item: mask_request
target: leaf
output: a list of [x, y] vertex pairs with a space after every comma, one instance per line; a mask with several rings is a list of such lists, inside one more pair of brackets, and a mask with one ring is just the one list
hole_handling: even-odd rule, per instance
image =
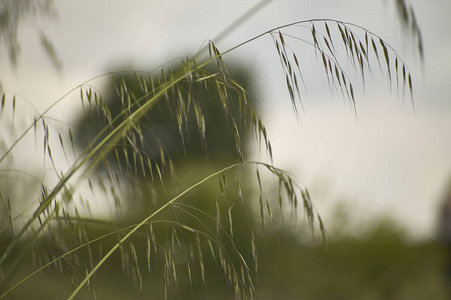
[[312, 31], [311, 31], [314, 43], [314, 46], [317, 47], [318, 45], [317, 37], [316, 34], [316, 30], [314, 25], [312, 25]]
[[164, 148], [160, 147], [160, 158], [162, 165], [162, 166], [166, 166], [166, 161], [163, 149]]
[[406, 68], [404, 64], [403, 65], [402, 71], [403, 75], [402, 74], [403, 78], [403, 95], [405, 94], [406, 80], [407, 79], [406, 76]]
[[398, 72], [399, 74], [398, 69], [398, 59], [396, 56], [395, 60], [395, 64], [396, 78], [396, 82], [398, 90], [399, 93], [399, 76]]
[[258, 182], [260, 190], [262, 190], [262, 184], [260, 174], [257, 168], [256, 173]]
[[2, 115], [4, 110], [5, 104], [5, 94], [4, 92], [2, 96], [1, 107], [1, 113]]
[[409, 73], [408, 79], [409, 91], [410, 89], [411, 98], [413, 98], [413, 93], [412, 80], [411, 76]]
[[[252, 254], [254, 262], [255, 269], [254, 270], [257, 275], [258, 271], [258, 257], [256, 241], [254, 233], [251, 230], [251, 246]], [[250, 277], [249, 280], [250, 281], [251, 281]]]
[[279, 55], [280, 57], [281, 53], [278, 41], [275, 39], [276, 48]]
[[[350, 41], [353, 41], [351, 42], [353, 43], [350, 42], [351, 48], [353, 48], [355, 52], [355, 55], [358, 55], [359, 53], [357, 44], [353, 33], [351, 31], [350, 34]], [[353, 55], [354, 57], [354, 52]]]
[[403, 70], [402, 68], [403, 75], [403, 79], [405, 82], [406, 78], [406, 69], [404, 63], [403, 66]]
[[231, 214], [233, 206], [228, 209], [228, 215], [229, 225], [230, 235], [233, 240], [234, 235], [233, 232], [233, 225], [232, 212]]
[[291, 85], [289, 79], [288, 75], [286, 75], [286, 84], [289, 91], [290, 97], [293, 104], [294, 105], [295, 100], [293, 90]]
[[201, 275], [203, 283], [206, 284], [205, 273], [205, 268], [204, 263], [202, 250], [201, 249], [199, 235], [196, 235], [197, 247], [198, 249], [199, 263], [201, 271]]
[[[348, 41], [344, 32], [339, 23], [337, 23], [337, 26], [340, 32], [344, 45], [347, 46], [348, 42]], [[347, 47], [346, 48], [347, 50]]]
[[388, 50], [384, 42], [380, 38], [380, 43], [382, 46], [386, 63], [387, 65], [387, 71], [388, 73], [390, 83], [391, 81], [391, 77], [390, 62], [389, 57]]
[[375, 54], [378, 61], [379, 63], [379, 57], [376, 44], [374, 41], [374, 39], [371, 39], [372, 43], [373, 50]]
[[330, 45], [328, 40], [325, 38], [323, 38], [324, 41], [328, 49], [333, 56], [334, 53]]
[[281, 41], [283, 47], [285, 45], [285, 41], [284, 40], [283, 35], [279, 29], [279, 37]]
[[59, 140], [65, 156], [67, 160], [67, 155], [65, 149], [62, 137], [60, 133], [59, 134]]
[[216, 235], [219, 236], [221, 231], [221, 213], [218, 201], [216, 201], [216, 231]]
[[360, 48], [366, 59], [368, 59], [367, 53], [364, 45], [360, 42], [359, 41]]
[[263, 198], [261, 194], [259, 198], [260, 212], [260, 216], [262, 224], [262, 229], [264, 233], [265, 228], [265, 224], [264, 209]]
[[296, 55], [294, 54], [296, 53], [293, 53], [293, 57], [296, 65], [299, 71], [300, 68], [298, 60]]
[[323, 23], [325, 24], [326, 31], [330, 41], [332, 41], [332, 40], [329, 28], [327, 24], [327, 22]]
[[324, 52], [322, 52], [322, 60], [323, 64], [326, 74], [328, 74], [328, 70], [327, 65], [328, 67], [326, 60], [326, 58]]
[[275, 228], [275, 223], [273, 215], [271, 209], [270, 205], [267, 199], [266, 201], [266, 206], [268, 213], [270, 217], [271, 223], [273, 224], [274, 230]]
[[341, 87], [340, 80], [339, 71], [337, 66], [335, 64], [335, 74], [338, 81]]
[[358, 53], [358, 59], [361, 72], [362, 80], [364, 84], [365, 82], [365, 76], [364, 67], [363, 58], [361, 54], [362, 53]]
[[327, 247], [326, 240], [326, 235], [327, 235], [325, 227], [322, 219], [318, 213], [317, 216], [318, 221], [320, 229], [320, 230], [323, 240], [324, 245]]
[[345, 86], [346, 84], [346, 78], [344, 73], [342, 70], [341, 74], [342, 80], [344, 84]]
[[368, 55], [369, 40], [368, 38], [368, 34], [366, 31], [365, 34], [365, 41], [366, 51]]
[[284, 53], [282, 51], [281, 56], [282, 58], [285, 66], [288, 67], [288, 63]]
[[90, 87], [86, 92], [89, 104], [91, 105], [92, 99], [92, 91]]
[[150, 237], [147, 237], [146, 242], [146, 253], [147, 263], [148, 271], [151, 272], [151, 242]]
[[161, 183], [163, 183], [163, 177], [160, 169], [158, 165], [159, 164], [155, 164], [155, 166], [157, 170], [158, 175]]

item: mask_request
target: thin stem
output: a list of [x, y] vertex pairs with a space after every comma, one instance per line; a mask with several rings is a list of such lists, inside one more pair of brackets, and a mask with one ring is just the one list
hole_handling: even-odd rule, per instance
[[213, 40], [217, 43], [232, 32], [238, 27], [248, 20], [259, 11], [271, 2], [274, 0], [264, 0], [258, 3], [247, 11], [241, 16], [233, 22], [215, 37]]
[[237, 163], [227, 167], [210, 175], [198, 182], [191, 186], [175, 197], [163, 205], [140, 223], [137, 225], [116, 244], [99, 262], [87, 275], [84, 280], [80, 283], [67, 300], [72, 300], [88, 282], [89, 280], [94, 274], [113, 253], [132, 235], [141, 227], [148, 222], [162, 211], [171, 205], [176, 201], [189, 192], [194, 189], [206, 182], [212, 178], [229, 170], [242, 165], [241, 163]]
[[0, 297], [0, 299], [4, 298], [5, 296], [9, 294], [20, 285], [44, 269], [65, 257], [79, 250], [88, 245], [98, 241], [116, 233], [120, 232], [129, 228], [136, 226], [136, 224], [135, 224], [113, 231], [94, 239], [87, 242], [67, 252], [52, 260], [35, 271], [25, 277], [18, 282], [3, 294]]

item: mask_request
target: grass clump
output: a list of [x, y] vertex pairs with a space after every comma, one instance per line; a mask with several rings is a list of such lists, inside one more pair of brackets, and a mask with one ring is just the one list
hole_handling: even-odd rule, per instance
[[[253, 137], [258, 145], [263, 145], [271, 162], [272, 148], [264, 123], [257, 113], [248, 90], [230, 73], [225, 59], [227, 54], [264, 36], [271, 36], [280, 60], [294, 112], [301, 104], [303, 72], [295, 44], [307, 44], [322, 63], [330, 89], [342, 95], [355, 109], [356, 99], [355, 84], [342, 64], [343, 54], [364, 83], [376, 62], [391, 84], [395, 83], [404, 91], [413, 92], [410, 71], [402, 59], [381, 37], [357, 25], [331, 19], [310, 19], [276, 27], [221, 53], [212, 40], [196, 56], [183, 58], [176, 67], [167, 65], [148, 72], [128, 71], [112, 72], [92, 79], [74, 88], [43, 112], [35, 116], [28, 126], [11, 141], [4, 141], [0, 162], [4, 176], [18, 175], [33, 178], [32, 190], [26, 204], [29, 208], [18, 214], [10, 195], [3, 188], [0, 195], [5, 218], [2, 224], [0, 268], [3, 274], [0, 299], [13, 294], [39, 273], [52, 266], [67, 277], [71, 292], [66, 296], [71, 300], [79, 296], [96, 298], [96, 276], [117, 281], [118, 267], [136, 289], [146, 293], [156, 294], [154, 288], [160, 290], [165, 298], [184, 297], [184, 293], [197, 297], [224, 284], [234, 299], [251, 299], [255, 292], [255, 277], [259, 267], [258, 240], [266, 238], [285, 219], [296, 219], [298, 215], [304, 215], [310, 229], [317, 227], [325, 239], [325, 229], [306, 188], [298, 184], [292, 175], [270, 163], [247, 161], [246, 139]], [[14, 166], [11, 158], [20, 143], [26, 143], [33, 133], [46, 165], [51, 171], [53, 179], [41, 179], [2, 166]], [[77, 128], [61, 126], [48, 116], [49, 112], [71, 94], [79, 94], [84, 115]], [[16, 113], [16, 95], [3, 94], [0, 113], [7, 114], [13, 127]], [[95, 202], [110, 203], [108, 218], [99, 218], [89, 210]], [[115, 93], [106, 95], [92, 83], [99, 78], [109, 79]], [[271, 178], [276, 182], [268, 188], [267, 178]], [[255, 230], [255, 223], [262, 223], [261, 231]], [[208, 164], [202, 159], [206, 156], [213, 158]], [[33, 269], [25, 265], [32, 261]], [[214, 273], [219, 275], [220, 280], [214, 279]]]

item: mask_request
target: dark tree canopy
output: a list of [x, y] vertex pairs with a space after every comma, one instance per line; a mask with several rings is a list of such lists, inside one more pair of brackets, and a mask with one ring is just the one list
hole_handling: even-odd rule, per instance
[[[139, 128], [134, 136], [139, 141], [133, 145], [125, 140], [122, 144], [116, 146], [109, 157], [109, 161], [120, 161], [121, 168], [126, 166], [127, 157], [133, 157], [133, 151], [138, 151], [161, 165], [166, 158], [171, 159], [175, 164], [182, 159], [188, 157], [199, 159], [236, 161], [238, 157], [235, 133], [230, 128], [231, 119], [236, 122], [240, 140], [244, 146], [247, 134], [241, 116], [243, 112], [240, 108], [241, 104], [238, 94], [230, 93], [226, 96], [229, 108], [225, 108], [218, 99], [222, 91], [215, 84], [206, 80], [195, 83], [188, 87], [185, 83], [180, 83], [178, 89], [173, 89], [164, 95], [164, 100], [156, 104], [139, 122]], [[85, 106], [85, 110], [76, 125], [76, 142], [82, 150], [88, 145], [94, 146], [96, 134], [111, 123], [115, 127], [132, 113], [140, 107], [140, 99], [152, 96], [146, 93], [145, 89], [135, 73], [124, 72], [119, 75], [115, 75], [103, 93], [95, 92], [93, 104], [90, 109]], [[249, 92], [250, 80], [250, 74], [243, 70], [235, 70], [231, 77]], [[152, 82], [157, 85], [162, 85], [161, 77], [171, 75], [161, 75], [154, 78]], [[188, 116], [186, 120], [178, 113], [186, 105]], [[216, 75], [217, 70], [209, 67], [207, 73]], [[124, 115], [124, 108], [129, 106], [129, 112]], [[201, 124], [195, 121], [201, 118]], [[180, 69], [176, 67], [174, 73]], [[108, 135], [108, 130], [103, 135]], [[225, 113], [225, 109], [231, 110]]]

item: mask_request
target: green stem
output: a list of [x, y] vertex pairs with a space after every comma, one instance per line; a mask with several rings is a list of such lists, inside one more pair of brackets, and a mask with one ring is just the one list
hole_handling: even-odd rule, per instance
[[[129, 120], [139, 120], [147, 110], [151, 108], [162, 95], [174, 85], [176, 84], [185, 77], [181, 76], [162, 89], [161, 91], [132, 114], [128, 118], [127, 120], [123, 122], [117, 127], [83, 158], [78, 164], [76, 163], [67, 174], [63, 176], [56, 186], [55, 186], [50, 194], [40, 205], [33, 215], [21, 229], [7, 248], [5, 252], [0, 259], [0, 268], [4, 264], [9, 256], [10, 256], [19, 240], [30, 226], [36, 221], [39, 216], [51, 203], [73, 175], [89, 160], [100, 151], [101, 148], [108, 142], [117, 140], [121, 138], [121, 131], [126, 131], [130, 125]], [[96, 161], [91, 164], [91, 168], [99, 162]], [[107, 149], [104, 153], [105, 154], [111, 149]], [[194, 70], [189, 71], [193, 72]]]
[[180, 198], [192, 190], [201, 185], [212, 178], [229, 170], [242, 165], [241, 163], [237, 163], [227, 167], [210, 175], [202, 180], [191, 186], [175, 197], [166, 203], [137, 225], [116, 244], [99, 262], [87, 275], [84, 280], [80, 283], [67, 300], [72, 300], [88, 282], [89, 280], [94, 274], [105, 262], [125, 241], [141, 227], [158, 214], [165, 209], [171, 205]]
[[[4, 298], [5, 296], [9, 294], [15, 289], [29, 279], [44, 269], [53, 264], [59, 260], [75, 252], [88, 245], [98, 241], [105, 238], [106, 237], [122, 231], [137, 225], [135, 224], [116, 230], [115, 230], [99, 237], [89, 241], [71, 250], [52, 260], [35, 271], [25, 277], [18, 282], [3, 294], [0, 297], [0, 299]], [[90, 220], [86, 220], [84, 221], [88, 221]]]

